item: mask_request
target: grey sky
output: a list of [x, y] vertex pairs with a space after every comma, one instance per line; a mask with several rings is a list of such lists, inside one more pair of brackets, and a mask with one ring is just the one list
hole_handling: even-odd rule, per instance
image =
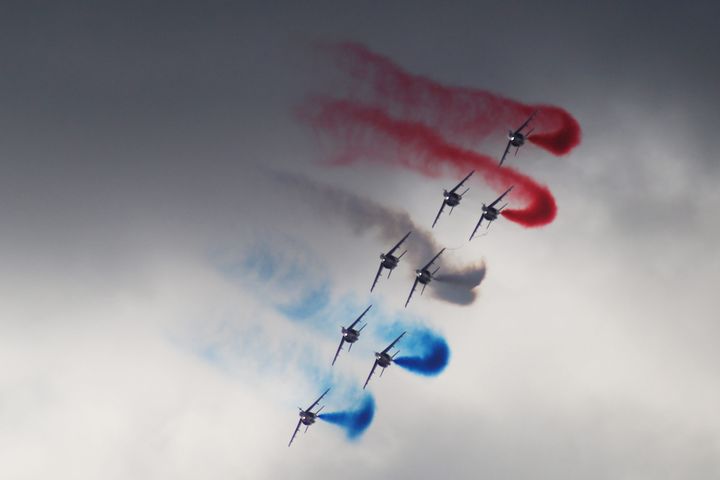
[[[715, 479], [720, 473], [720, 401], [717, 302], [720, 236], [717, 146], [720, 71], [717, 3], [630, 3], [444, 2], [141, 2], [5, 2], [0, 21], [0, 299], [0, 478], [182, 478], [413, 478], [445, 476], [451, 478]], [[297, 406], [313, 398], [336, 345], [335, 332], [317, 329], [346, 320], [342, 304], [374, 304], [390, 318], [397, 314], [409, 290], [408, 271], [395, 275], [370, 297], [367, 290], [387, 241], [375, 232], [360, 233], [276, 187], [265, 168], [290, 171], [403, 211], [417, 224], [430, 226], [442, 189], [456, 181], [370, 165], [331, 169], [317, 162], [327, 153], [322, 142], [291, 115], [308, 91], [342, 92], [343, 80], [308, 47], [315, 40], [358, 40], [410, 70], [447, 83], [488, 89], [528, 103], [551, 102], [569, 110], [583, 127], [583, 143], [566, 158], [556, 158], [530, 145], [511, 161], [552, 189], [559, 206], [556, 222], [531, 231], [501, 220], [470, 246], [465, 241], [490, 190], [480, 181], [472, 182], [467, 201], [437, 227], [436, 238], [456, 265], [484, 261], [488, 269], [473, 306], [448, 305], [427, 295], [414, 299], [410, 313], [444, 334], [452, 350], [451, 364], [441, 376], [429, 380], [392, 367], [372, 388], [378, 406], [375, 421], [360, 442], [349, 444], [335, 427], [320, 423], [287, 450]], [[297, 293], [290, 287], [258, 289], [219, 270], [216, 258], [241, 260], [251, 247], [268, 237], [329, 281], [332, 298], [320, 324], [290, 322], [273, 308], [274, 298]], [[342, 355], [333, 374], [337, 383], [362, 382], [382, 319], [370, 315], [367, 343]], [[486, 143], [491, 155], [506, 127], [500, 124], [498, 138]], [[202, 356], [207, 345], [217, 346], [218, 358]]]

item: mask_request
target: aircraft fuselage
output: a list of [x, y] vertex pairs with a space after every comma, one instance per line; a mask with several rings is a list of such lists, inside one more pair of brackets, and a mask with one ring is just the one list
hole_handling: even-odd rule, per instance
[[429, 284], [432, 279], [432, 274], [426, 269], [424, 270], [416, 270], [416, 275], [418, 278], [418, 282], [424, 285]]
[[398, 266], [399, 260], [399, 258], [388, 254], [383, 253], [379, 256], [382, 260], [382, 266], [387, 269], [391, 270]]
[[315, 413], [304, 411], [300, 411], [299, 415], [303, 424], [308, 426], [314, 423], [317, 416]]
[[518, 133], [510, 132], [508, 136], [508, 138], [512, 146], [519, 147], [523, 145], [525, 141], [525, 137], [522, 133]]
[[344, 341], [348, 343], [352, 343], [356, 342], [359, 338], [359, 331], [356, 330], [351, 328], [347, 328], [343, 327], [342, 330], [342, 334]]
[[484, 211], [483, 216], [486, 220], [490, 221], [494, 221], [498, 218], [499, 212], [496, 208], [492, 207], [487, 207]]
[[387, 353], [376, 352], [375, 354], [378, 365], [383, 368], [387, 368], [393, 361], [392, 357]]
[[444, 193], [444, 200], [445, 204], [451, 207], [455, 207], [455, 206], [459, 205], [460, 202], [462, 197], [458, 194], [454, 192], [450, 192], [446, 191]]

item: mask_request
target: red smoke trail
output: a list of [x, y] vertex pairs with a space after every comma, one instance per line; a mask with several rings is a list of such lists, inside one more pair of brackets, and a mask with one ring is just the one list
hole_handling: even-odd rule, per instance
[[505, 136], [507, 130], [517, 128], [533, 111], [539, 110], [532, 124], [535, 130], [528, 140], [556, 155], [564, 155], [580, 143], [581, 131], [578, 123], [565, 109], [548, 105], [527, 105], [484, 90], [460, 87], [451, 87], [440, 84], [426, 77], [408, 73], [389, 59], [355, 43], [338, 44], [320, 45], [319, 49], [330, 53], [337, 66], [346, 72], [357, 82], [352, 87], [352, 97], [372, 102], [403, 118], [422, 122], [437, 130], [454, 143], [479, 141], [493, 134]]
[[389, 148], [375, 148], [370, 159], [402, 165], [432, 176], [438, 175], [443, 164], [448, 164], [464, 175], [469, 169], [474, 169], [483, 175], [486, 181], [499, 191], [511, 185], [516, 185], [512, 195], [526, 201], [525, 208], [504, 210], [504, 215], [509, 219], [528, 227], [545, 225], [554, 219], [557, 209], [553, 196], [547, 187], [538, 184], [531, 178], [511, 168], [499, 168], [496, 159], [449, 143], [438, 133], [423, 123], [401, 120], [391, 117], [385, 110], [351, 101], [316, 99], [307, 104], [299, 112], [300, 118], [313, 126], [341, 139], [344, 149], [339, 158], [345, 163], [359, 160], [366, 151], [363, 145], [372, 145], [376, 147], [396, 147], [395, 151]]

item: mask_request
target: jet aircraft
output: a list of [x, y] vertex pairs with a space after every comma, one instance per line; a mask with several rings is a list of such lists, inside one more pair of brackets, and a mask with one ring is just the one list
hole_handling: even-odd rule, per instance
[[312, 410], [327, 393], [330, 389], [328, 388], [322, 395], [305, 410], [299, 407], [300, 412], [299, 414], [300, 418], [288, 445], [288, 447], [291, 445], [301, 425], [302, 424], [306, 425], [306, 433], [310, 425], [314, 423], [319, 413], [324, 407], [324, 405], [319, 408], [316, 412], [312, 412]]
[[525, 142], [534, 129], [530, 129], [527, 133], [522, 133], [522, 131], [529, 123], [533, 118], [538, 111], [534, 111], [528, 118], [519, 128], [514, 131], [509, 129], [508, 136], [508, 142], [501, 159], [499, 165], [502, 166], [505, 159], [511, 147], [512, 146], [516, 147], [515, 154], [516, 156], [519, 149]]
[[446, 205], [450, 207], [451, 209], [449, 214], [451, 214], [453, 209], [458, 205], [462, 199], [463, 195], [470, 189], [468, 188], [462, 193], [457, 193], [457, 191], [468, 179], [474, 172], [473, 170], [459, 183], [450, 191], [444, 190], [443, 193], [443, 202], [432, 225], [433, 229], [443, 211], [443, 210]]
[[393, 269], [397, 267], [400, 259], [407, 251], [406, 249], [400, 256], [395, 256], [394, 253], [412, 232], [408, 232], [401, 240], [386, 253], [380, 253], [381, 262], [370, 291], [372, 292], [384, 268], [388, 269], [388, 277], [389, 279]]
[[416, 269], [416, 277], [413, 285], [409, 295], [406, 302], [405, 306], [406, 308], [416, 288], [418, 283], [424, 284], [420, 295], [425, 292], [424, 291], [426, 287], [432, 280], [434, 276], [440, 268], [439, 266], [432, 272], [429, 271], [429, 269], [438, 257], [444, 252], [445, 248], [443, 248], [440, 252], [433, 257], [425, 266], [420, 269]]
[[336, 361], [344, 343], [346, 342], [349, 344], [348, 351], [350, 351], [353, 343], [359, 339], [360, 333], [367, 324], [366, 322], [359, 330], [354, 328], [364, 315], [368, 312], [372, 305], [369, 305], [365, 310], [350, 326], [341, 328], [342, 335], [340, 343], [333, 360], [332, 363], [333, 366]]
[[469, 239], [472, 240], [475, 234], [480, 226], [483, 219], [486, 219], [488, 222], [487, 229], [493, 221], [497, 219], [499, 214], [507, 205], [507, 203], [500, 208], [496, 208], [495, 205], [502, 200], [502, 198], [514, 188], [514, 186], [511, 186], [501, 195], [494, 201], [489, 205], [483, 204], [482, 208], [483, 212], [478, 222]]
[[363, 387], [364, 390], [378, 365], [382, 368], [380, 376], [384, 373], [385, 368], [387, 368], [393, 362], [395, 357], [399, 352], [399, 350], [392, 355], [392, 356], [388, 353], [395, 345], [405, 334], [407, 332], [404, 332], [399, 336], [387, 347], [381, 352], [375, 352], [375, 361], [373, 366], [369, 374]]

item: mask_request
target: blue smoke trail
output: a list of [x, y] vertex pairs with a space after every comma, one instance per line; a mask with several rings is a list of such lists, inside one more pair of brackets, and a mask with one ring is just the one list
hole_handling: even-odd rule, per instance
[[373, 397], [368, 394], [363, 399], [361, 403], [357, 409], [345, 411], [329, 413], [321, 413], [318, 417], [327, 422], [340, 426], [345, 429], [348, 440], [354, 440], [360, 437], [368, 427], [372, 421], [375, 410], [375, 403]]
[[277, 304], [276, 309], [289, 319], [301, 321], [308, 320], [322, 311], [330, 304], [330, 286], [328, 282], [324, 282], [316, 288], [312, 286], [305, 288], [297, 299], [285, 304]]
[[434, 376], [439, 374], [444, 370], [448, 363], [450, 354], [450, 349], [445, 339], [431, 331], [427, 330], [420, 332], [410, 332], [408, 336], [414, 339], [413, 346], [418, 345], [422, 350], [422, 354], [411, 356], [400, 356], [395, 359], [394, 363], [412, 372], [427, 376]]

